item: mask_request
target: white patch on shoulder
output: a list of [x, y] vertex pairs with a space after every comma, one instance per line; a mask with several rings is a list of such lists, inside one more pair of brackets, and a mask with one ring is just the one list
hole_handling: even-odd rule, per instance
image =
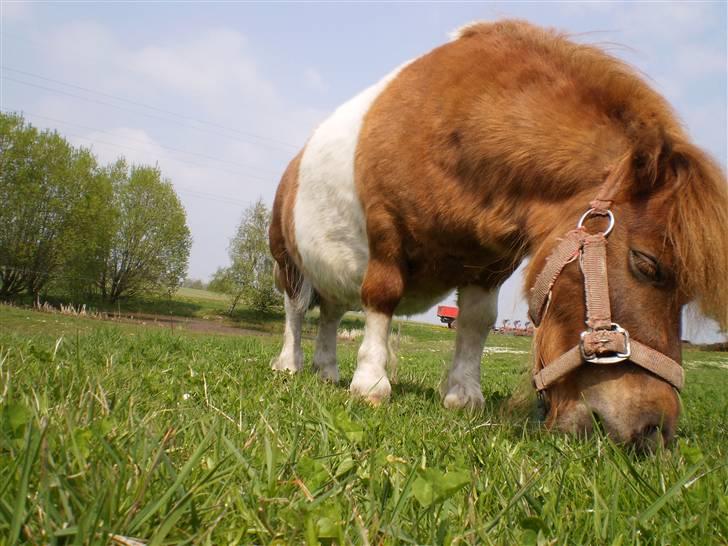
[[341, 106], [317, 128], [306, 145], [300, 162], [297, 193], [294, 208], [294, 220], [296, 244], [301, 257], [304, 274], [320, 292], [341, 303], [359, 306], [361, 286], [368, 262], [369, 254], [364, 212], [356, 190], [354, 176], [354, 160], [363, 119], [378, 96], [409, 62], [405, 63], [378, 82]]

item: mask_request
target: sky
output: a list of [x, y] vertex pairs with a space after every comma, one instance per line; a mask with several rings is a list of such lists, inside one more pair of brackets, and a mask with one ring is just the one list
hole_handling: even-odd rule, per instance
[[[188, 276], [207, 280], [216, 269], [227, 264], [227, 247], [245, 208], [260, 198], [271, 205], [280, 175], [314, 128], [336, 107], [401, 64], [447, 41], [450, 32], [472, 21], [516, 17], [569, 32], [577, 41], [599, 45], [638, 68], [675, 108], [695, 142], [713, 154], [725, 169], [727, 161], [727, 2], [576, 2], [368, 3], [110, 2], [18, 2], [0, 0], [0, 109], [21, 112], [36, 127], [56, 129], [74, 144], [91, 148], [101, 162], [108, 163], [123, 155], [132, 163], [157, 164], [176, 189], [185, 208], [193, 238]], [[526, 319], [520, 270], [502, 287], [498, 319]], [[692, 322], [687, 334], [694, 339], [714, 336], [715, 325]], [[434, 320], [434, 310], [419, 318]]]

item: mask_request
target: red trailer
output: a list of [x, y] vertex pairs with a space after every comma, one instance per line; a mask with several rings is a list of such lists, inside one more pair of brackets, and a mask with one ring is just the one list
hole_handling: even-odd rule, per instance
[[458, 316], [458, 308], [454, 306], [446, 306], [442, 305], [437, 307], [437, 316], [440, 318], [441, 322], [447, 324], [448, 328], [456, 328], [456, 320]]

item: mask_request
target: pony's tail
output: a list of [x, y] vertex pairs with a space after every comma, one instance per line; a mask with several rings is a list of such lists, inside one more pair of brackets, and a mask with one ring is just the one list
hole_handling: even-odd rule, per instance
[[295, 310], [299, 312], [304, 312], [309, 309], [315, 298], [315, 292], [311, 283], [289, 259], [285, 259], [282, 268], [278, 261], [274, 263], [274, 275], [276, 288], [281, 292], [287, 295]]

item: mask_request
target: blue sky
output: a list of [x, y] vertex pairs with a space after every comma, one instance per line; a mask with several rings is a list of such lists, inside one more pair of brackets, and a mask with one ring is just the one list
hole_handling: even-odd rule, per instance
[[[189, 275], [204, 278], [227, 261], [226, 246], [245, 206], [260, 197], [271, 203], [280, 174], [314, 127], [334, 108], [400, 64], [448, 40], [448, 33], [470, 21], [517, 17], [568, 31], [579, 41], [599, 44], [637, 67], [674, 106], [694, 139], [726, 166], [726, 44], [727, 10], [725, 2], [620, 2], [374, 3], [340, 4], [149, 2], [13, 2], [2, 0], [0, 107], [4, 110], [22, 110], [34, 125], [56, 129], [77, 145], [90, 146], [103, 162], [123, 155], [133, 162], [159, 164], [164, 174], [172, 180], [186, 208], [194, 239]], [[525, 319], [525, 310], [519, 297], [520, 278], [514, 278], [503, 288], [500, 318]]]

